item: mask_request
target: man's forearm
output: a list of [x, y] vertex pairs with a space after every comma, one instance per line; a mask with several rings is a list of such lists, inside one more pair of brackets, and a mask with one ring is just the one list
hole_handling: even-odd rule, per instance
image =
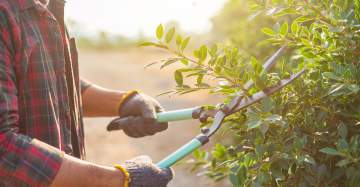
[[86, 89], [82, 95], [83, 107], [84, 115], [87, 117], [109, 117], [118, 116], [118, 105], [124, 92], [118, 91], [109, 90], [95, 85], [91, 85], [90, 87]]
[[115, 168], [111, 167], [106, 167], [98, 165], [77, 159], [73, 157], [66, 155], [63, 160], [61, 167], [57, 175], [51, 186], [54, 187], [65, 187], [63, 186], [72, 187], [88, 187], [90, 186], [95, 187], [99, 186], [104, 187], [120, 187], [124, 186], [124, 174], [119, 170]]

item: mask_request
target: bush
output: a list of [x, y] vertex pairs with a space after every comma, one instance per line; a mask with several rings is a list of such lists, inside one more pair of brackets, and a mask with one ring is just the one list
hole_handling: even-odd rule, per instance
[[[157, 43], [144, 43], [145, 46], [154, 46], [169, 50], [175, 57], [163, 60], [162, 68], [177, 62], [183, 64], [183, 68], [176, 70], [174, 76], [178, 86], [168, 93], [186, 94], [201, 90], [209, 90], [210, 94], [224, 95], [225, 101], [229, 101], [237, 92], [242, 91], [245, 95], [254, 93], [303, 68], [307, 69], [306, 74], [276, 95], [227, 118], [219, 143], [208, 152], [196, 151], [192, 165], [216, 181], [228, 178], [233, 186], [358, 186], [360, 182], [360, 92], [360, 21], [360, 2], [348, 0], [305, 0], [301, 1], [283, 0], [261, 1], [248, 1], [250, 9], [258, 16], [268, 17], [275, 22], [269, 28], [267, 21], [262, 29], [248, 31], [259, 34], [261, 31], [269, 37], [260, 43], [254, 42], [258, 50], [270, 49], [274, 50], [280, 46], [287, 45], [289, 50], [275, 70], [266, 74], [260, 74], [262, 64], [246, 50], [239, 49], [236, 44], [207, 46], [203, 45], [191, 56], [184, 52], [190, 39], [177, 35], [174, 27], [165, 33], [162, 24], [157, 28]], [[252, 90], [243, 90], [244, 83], [251, 79], [256, 83]]]

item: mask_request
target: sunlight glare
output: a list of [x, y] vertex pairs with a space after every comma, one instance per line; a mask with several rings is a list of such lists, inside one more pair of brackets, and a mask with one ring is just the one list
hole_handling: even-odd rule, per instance
[[115, 34], [121, 34], [130, 37], [137, 37], [140, 33], [150, 37], [159, 23], [166, 23], [172, 21], [177, 21], [182, 29], [187, 32], [194, 32], [199, 33], [208, 31], [211, 27], [210, 19], [219, 11], [220, 11], [226, 0], [68, 0], [66, 7], [66, 12], [67, 18], [75, 21], [81, 25], [82, 29], [86, 30], [86, 32], [92, 32], [100, 30], [106, 31]]

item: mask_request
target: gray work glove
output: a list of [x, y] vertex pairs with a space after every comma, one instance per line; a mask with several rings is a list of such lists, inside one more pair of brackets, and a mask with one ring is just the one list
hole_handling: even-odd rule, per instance
[[126, 100], [122, 105], [119, 110], [120, 118], [115, 119], [108, 125], [107, 129], [108, 131], [119, 130], [123, 130], [127, 135], [131, 137], [138, 138], [146, 136], [150, 136], [162, 131], [166, 130], [168, 127], [168, 123], [160, 123], [156, 121], [156, 113], [164, 111], [161, 105], [153, 98], [144, 94], [137, 93]]
[[129, 187], [166, 187], [169, 182], [173, 179], [173, 174], [174, 176], [172, 169], [169, 168], [165, 169], [161, 169], [152, 163], [152, 160], [147, 156], [141, 156], [125, 162], [124, 167], [128, 172], [130, 175], [130, 180]]

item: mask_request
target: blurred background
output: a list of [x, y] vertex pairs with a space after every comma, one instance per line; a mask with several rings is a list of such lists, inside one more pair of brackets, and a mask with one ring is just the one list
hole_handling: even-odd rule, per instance
[[[231, 43], [255, 55], [263, 53], [248, 44], [262, 40], [264, 36], [257, 33], [248, 33], [247, 31], [256, 29], [258, 22], [272, 22], [263, 18], [254, 18], [255, 13], [247, 11], [249, 5], [244, 0], [129, 0], [68, 0], [66, 7], [67, 21], [70, 32], [76, 37], [79, 50], [81, 76], [90, 81], [106, 88], [126, 90], [138, 89], [154, 97], [175, 87], [172, 70], [176, 67], [161, 70], [157, 67], [143, 68], [148, 64], [166, 57], [167, 53], [154, 49], [137, 47], [141, 42], [154, 40], [156, 27], [162, 22], [168, 28], [173, 25], [183, 34], [192, 36], [190, 47], [194, 48], [203, 43], [210, 44], [214, 42]], [[155, 136], [139, 139], [130, 139], [121, 132], [106, 133], [106, 126], [111, 119], [107, 118], [95, 119], [85, 119], [87, 160], [100, 164], [110, 165], [124, 161], [138, 155], [150, 155], [155, 162], [160, 160], [195, 136], [199, 133], [199, 124], [193, 121], [184, 121], [171, 124], [168, 131]], [[204, 104], [215, 104], [221, 101], [221, 98], [215, 98], [206, 93], [199, 92], [195, 94], [180, 96], [161, 96], [157, 98], [167, 110], [184, 108]], [[185, 163], [175, 167], [176, 177], [169, 186], [173, 187], [194, 186], [205, 186], [212, 187], [229, 185], [224, 183], [215, 184], [199, 174], [191, 171]]]

